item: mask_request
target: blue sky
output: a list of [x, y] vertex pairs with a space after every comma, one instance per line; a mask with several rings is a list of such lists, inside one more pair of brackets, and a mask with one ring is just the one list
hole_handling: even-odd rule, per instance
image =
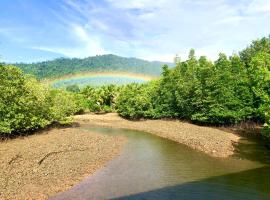
[[264, 0], [145, 0], [18, 0], [0, 0], [0, 60], [10, 62], [33, 62], [53, 59], [59, 57], [85, 57], [104, 54], [116, 54], [121, 56], [142, 58], [148, 60], [173, 61], [173, 57], [177, 52], [184, 60], [190, 48], [194, 48], [198, 56], [205, 55], [214, 60], [221, 51], [229, 55], [237, 52], [244, 48], [253, 40], [270, 34], [270, 0]]

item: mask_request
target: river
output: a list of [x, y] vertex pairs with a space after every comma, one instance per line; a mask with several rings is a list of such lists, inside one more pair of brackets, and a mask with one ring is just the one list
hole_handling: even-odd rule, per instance
[[191, 200], [195, 199], [220, 200], [227, 199], [234, 200], [261, 200], [270, 200], [270, 175], [269, 154], [262, 145], [250, 140], [243, 140], [235, 150], [239, 152], [233, 157], [224, 159], [212, 157], [183, 145], [147, 133], [128, 130], [90, 127], [87, 129], [101, 134], [118, 135], [123, 135], [127, 137], [128, 141], [120, 155], [110, 162], [103, 168], [87, 178], [67, 191], [50, 198], [51, 200], [98, 199], [149, 199], [157, 200], [176, 199]]

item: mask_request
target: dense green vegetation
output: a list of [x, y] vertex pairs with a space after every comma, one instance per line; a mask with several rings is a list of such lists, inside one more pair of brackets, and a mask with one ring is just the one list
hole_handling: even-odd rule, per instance
[[18, 68], [11, 66], [4, 66], [0, 65], [0, 89], [1, 93], [0, 98], [0, 133], [5, 134], [17, 134], [44, 127], [54, 122], [64, 123], [68, 123], [70, 120], [69, 116], [74, 114], [83, 110], [82, 104], [74, 94], [61, 90], [51, 89], [41, 84], [33, 77], [26, 75]]
[[25, 73], [35, 75], [39, 79], [60, 77], [65, 75], [83, 72], [130, 72], [148, 75], [159, 76], [162, 70], [162, 65], [170, 63], [156, 62], [150, 62], [143, 60], [135, 58], [126, 58], [113, 55], [103, 55], [101, 56], [90, 57], [82, 59], [76, 58], [71, 59], [67, 58], [60, 58], [55, 60], [29, 64], [19, 63], [13, 64], [22, 69]]
[[[238, 54], [229, 57], [221, 53], [216, 61], [212, 62], [203, 56], [198, 59], [195, 55], [195, 51], [191, 49], [188, 60], [182, 62], [178, 60], [174, 68], [170, 68], [166, 65], [163, 66], [162, 74], [160, 78], [150, 82], [142, 84], [135, 83], [124, 86], [109, 85], [100, 87], [87, 86], [81, 90], [77, 85], [68, 86], [65, 91], [53, 89], [43, 85], [31, 76], [25, 74], [18, 68], [10, 66], [0, 66], [0, 133], [12, 133], [23, 132], [44, 127], [54, 122], [65, 123], [69, 121], [69, 116], [79, 112], [88, 111], [99, 113], [117, 111], [121, 116], [132, 119], [145, 118], [177, 118], [189, 120], [199, 124], [228, 125], [251, 121], [265, 124], [265, 135], [270, 137], [270, 36], [253, 42], [250, 46]], [[53, 67], [43, 75], [39, 74], [39, 78], [50, 75], [55, 68]], [[49, 63], [45, 68], [51, 68]], [[39, 67], [33, 67], [33, 71]]]
[[85, 101], [86, 108], [91, 112], [101, 113], [104, 112], [111, 112], [116, 110], [115, 105], [118, 94], [119, 95], [121, 88], [120, 86], [112, 85], [104, 85], [106, 86], [98, 87], [94, 87], [88, 86], [82, 89], [80, 93], [83, 97]]
[[125, 86], [118, 98], [116, 106], [120, 115], [130, 118], [150, 118], [173, 117], [190, 120], [197, 123], [204, 124], [225, 125], [234, 124], [247, 121], [266, 122], [266, 134], [269, 134], [270, 92], [270, 37], [255, 41], [247, 48], [240, 53], [240, 56], [236, 54], [228, 58], [225, 54], [220, 54], [218, 60], [213, 63], [205, 57], [196, 58], [194, 50], [191, 50], [187, 61], [177, 63], [175, 68], [170, 69], [166, 66], [163, 67], [162, 77], [156, 81], [141, 85], [137, 84], [133, 84]]

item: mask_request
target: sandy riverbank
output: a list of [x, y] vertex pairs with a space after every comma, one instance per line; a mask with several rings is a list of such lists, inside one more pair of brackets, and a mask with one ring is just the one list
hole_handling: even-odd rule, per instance
[[124, 119], [120, 117], [115, 113], [101, 115], [89, 114], [76, 116], [75, 119], [82, 125], [87, 125], [102, 126], [116, 128], [122, 128], [148, 132], [159, 136], [165, 138], [184, 144], [194, 149], [202, 151], [212, 156], [217, 157], [227, 157], [233, 154], [234, 150], [233, 144], [237, 142], [241, 138], [233, 133], [226, 132], [218, 129], [206, 127], [199, 126], [188, 123], [182, 122], [178, 120], [154, 120], [132, 121]]
[[[78, 128], [56, 128], [34, 135], [5, 141], [0, 143], [0, 199], [45, 199], [49, 196], [66, 190], [82, 180], [85, 177], [90, 175], [99, 169], [105, 166], [107, 162], [120, 153], [125, 143], [126, 139], [121, 137], [102, 135], [98, 134]], [[237, 142], [240, 138], [233, 134], [213, 128], [198, 126], [176, 120], [154, 120], [132, 121], [127, 120], [120, 117], [114, 113], [101, 115], [89, 114], [75, 116], [75, 121], [79, 123], [81, 127], [88, 126], [101, 126], [115, 128], [122, 128], [148, 132], [186, 145], [190, 147], [204, 152], [215, 157], [227, 157], [233, 154], [233, 143]]]
[[94, 133], [76, 128], [61, 128], [59, 129], [53, 129], [39, 134], [26, 137], [9, 140], [0, 143], [0, 199], [45, 199], [49, 196], [68, 189], [75, 184], [79, 182], [85, 177], [90, 175], [98, 169], [102, 168], [106, 163], [118, 154], [119, 154], [125, 142], [125, 138], [112, 136], [107, 136]]

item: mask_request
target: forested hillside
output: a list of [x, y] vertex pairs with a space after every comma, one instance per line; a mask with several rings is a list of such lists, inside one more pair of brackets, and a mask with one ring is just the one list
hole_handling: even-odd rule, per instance
[[90, 57], [82, 59], [76, 58], [71, 59], [67, 58], [61, 58], [50, 61], [29, 64], [19, 63], [13, 64], [22, 69], [26, 73], [35, 75], [39, 79], [60, 77], [69, 74], [84, 72], [129, 72], [150, 75], [159, 76], [162, 71], [162, 65], [166, 64], [171, 65], [173, 63], [151, 62], [135, 58], [126, 58], [109, 54], [111, 55], [105, 55]]

